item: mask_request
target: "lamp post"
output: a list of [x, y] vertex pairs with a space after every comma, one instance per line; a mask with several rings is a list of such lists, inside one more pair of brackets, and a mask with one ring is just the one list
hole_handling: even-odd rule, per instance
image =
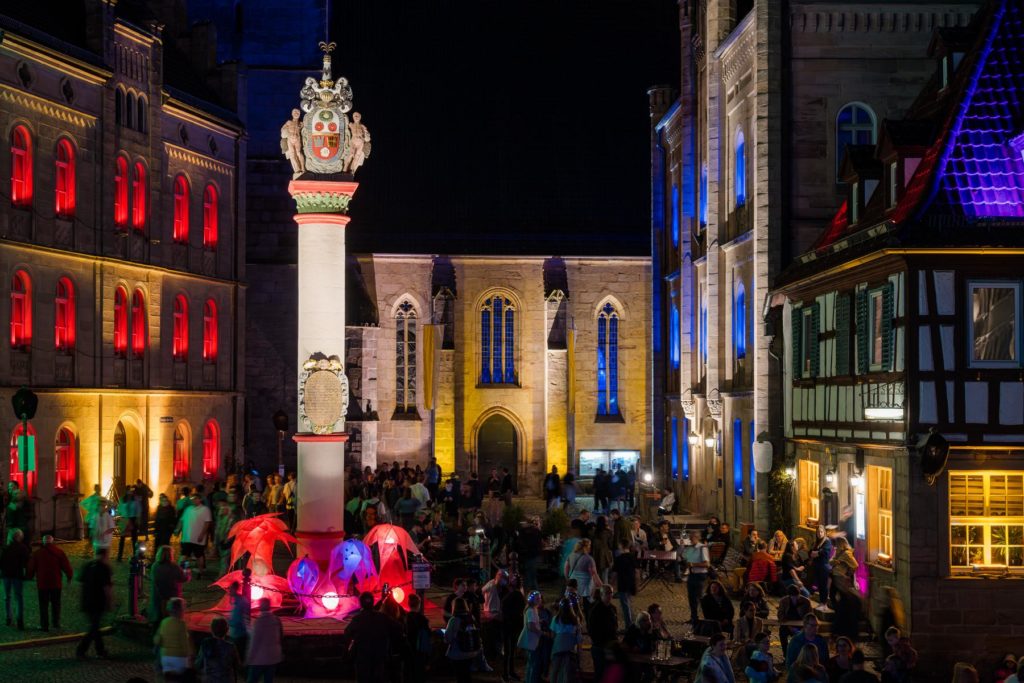
[[278, 475], [284, 477], [283, 452], [283, 443], [284, 437], [288, 429], [288, 415], [280, 408], [272, 417], [275, 428], [277, 430], [278, 464]]

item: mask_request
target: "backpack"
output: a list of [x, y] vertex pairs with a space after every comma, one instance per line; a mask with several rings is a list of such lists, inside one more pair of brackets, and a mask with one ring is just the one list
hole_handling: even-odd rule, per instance
[[480, 650], [481, 646], [481, 642], [479, 632], [470, 619], [460, 619], [460, 626], [456, 636], [456, 640], [459, 650], [464, 653], [472, 653]]

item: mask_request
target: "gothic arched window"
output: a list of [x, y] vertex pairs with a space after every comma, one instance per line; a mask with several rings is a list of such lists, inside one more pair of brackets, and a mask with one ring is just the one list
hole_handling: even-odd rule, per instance
[[597, 366], [598, 402], [597, 413], [602, 416], [609, 415], [619, 415], [619, 408], [617, 392], [618, 386], [618, 327], [619, 315], [612, 303], [607, 303], [600, 310], [597, 321]]
[[412, 304], [409, 300], [403, 300], [399, 305], [395, 313], [396, 331], [396, 412], [405, 413], [415, 413], [416, 406], [416, 311]]
[[517, 380], [514, 357], [515, 347], [515, 304], [508, 298], [497, 293], [485, 300], [481, 308], [481, 365], [480, 384], [514, 384]]

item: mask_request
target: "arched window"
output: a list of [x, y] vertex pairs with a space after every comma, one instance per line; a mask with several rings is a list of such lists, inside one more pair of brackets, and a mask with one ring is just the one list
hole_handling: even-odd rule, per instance
[[700, 310], [700, 336], [699, 341], [701, 362], [706, 365], [708, 358], [708, 307], [706, 295], [701, 297]]
[[205, 425], [203, 435], [203, 473], [204, 479], [209, 479], [216, 478], [219, 472], [220, 462], [220, 430], [216, 420], [210, 418]]
[[212, 249], [216, 248], [218, 240], [218, 197], [216, 188], [212, 185], [207, 185], [204, 190], [203, 207], [203, 243], [205, 248]]
[[172, 354], [175, 360], [183, 361], [187, 359], [188, 351], [188, 303], [186, 298], [182, 293], [175, 297], [173, 304], [173, 329]]
[[843, 158], [848, 145], [874, 145], [877, 141], [877, 124], [875, 114], [869, 106], [858, 102], [848, 104], [841, 108], [837, 116], [835, 134], [835, 144], [836, 182], [841, 182], [839, 175]]
[[678, 246], [680, 237], [680, 190], [678, 185], [673, 184], [671, 191], [671, 217], [672, 243], [674, 247]]
[[136, 97], [134, 91], [129, 91], [127, 95], [124, 116], [124, 123], [126, 127], [131, 128], [135, 127], [134, 121], [136, 104]]
[[742, 283], [738, 283], [737, 285], [733, 315], [733, 327], [735, 351], [737, 360], [745, 358], [746, 344], [747, 336], [746, 332], [747, 320], [747, 312], [745, 290]]
[[58, 280], [55, 298], [55, 347], [58, 352], [68, 353], [75, 348], [76, 334], [76, 308], [74, 287], [72, 281], [67, 277], [63, 277]]
[[743, 424], [741, 418], [735, 418], [733, 422], [733, 451], [732, 455], [733, 463], [733, 482], [734, 494], [739, 497], [742, 497], [744, 489], [744, 469], [743, 436]]
[[55, 474], [54, 487], [55, 491], [65, 493], [75, 491], [77, 469], [76, 454], [76, 441], [74, 433], [66, 427], [58, 431], [55, 443]]
[[120, 87], [115, 90], [115, 121], [117, 125], [122, 125], [124, 120], [125, 92]]
[[597, 355], [598, 415], [619, 415], [619, 408], [617, 395], [618, 379], [617, 367], [618, 363], [618, 314], [616, 309], [608, 302], [600, 310], [597, 321], [598, 327], [597, 333], [598, 341]]
[[183, 243], [187, 243], [189, 238], [189, 186], [187, 181], [184, 176], [179, 175], [175, 178], [174, 185], [173, 228], [173, 238], [176, 242]]
[[218, 326], [217, 309], [216, 304], [213, 299], [209, 299], [205, 302], [204, 309], [203, 344], [203, 360], [210, 363], [216, 362], [218, 353], [219, 333]]
[[517, 380], [514, 360], [515, 340], [515, 307], [511, 300], [501, 295], [494, 295], [486, 300], [481, 309], [481, 368], [480, 383], [485, 384], [498, 384], [505, 383], [514, 384]]
[[746, 171], [745, 148], [745, 138], [742, 130], [738, 130], [736, 135], [734, 173], [734, 182], [735, 204], [738, 207], [745, 205], [746, 197]]
[[127, 291], [122, 287], [118, 286], [115, 291], [114, 307], [113, 343], [115, 355], [122, 357], [126, 356], [128, 344], [128, 314]]
[[396, 412], [415, 413], [416, 407], [416, 312], [411, 302], [404, 299], [399, 305], [396, 312]]
[[122, 156], [118, 156], [116, 160], [114, 184], [114, 218], [115, 226], [121, 228], [126, 227], [128, 220], [128, 171], [127, 160]]
[[31, 205], [33, 190], [32, 172], [33, 168], [33, 154], [31, 136], [26, 126], [19, 125], [13, 129], [11, 139], [11, 200], [14, 206], [25, 207]]
[[10, 338], [11, 348], [28, 350], [31, 344], [32, 332], [32, 302], [31, 279], [25, 271], [19, 270], [13, 275], [11, 287]]
[[187, 480], [190, 475], [190, 442], [188, 429], [184, 423], [179, 423], [175, 430], [173, 440], [173, 452], [172, 471], [174, 480], [177, 481]]
[[36, 433], [34, 427], [29, 423], [28, 428], [28, 445], [18, 439], [25, 434], [23, 426], [20, 422], [12, 432], [10, 443], [10, 453], [9, 482], [16, 482], [21, 490], [31, 497], [35, 494], [37, 473], [35, 466], [36, 460], [35, 439]]
[[67, 138], [63, 138], [57, 143], [55, 167], [56, 174], [55, 181], [55, 213], [62, 218], [70, 218], [74, 216], [76, 201], [75, 153], [71, 143]]
[[143, 162], [139, 161], [134, 164], [132, 182], [132, 224], [135, 229], [140, 231], [144, 230], [146, 221], [147, 199], [147, 194], [146, 171]]
[[147, 130], [147, 102], [144, 96], [140, 95], [137, 102], [137, 108], [136, 127], [139, 132], [145, 133]]
[[135, 358], [143, 358], [148, 344], [148, 330], [145, 298], [141, 289], [136, 289], [133, 294], [131, 316], [131, 345], [132, 353]]
[[700, 186], [699, 211], [699, 221], [701, 226], [706, 226], [708, 218], [708, 168], [706, 163], [701, 167]]

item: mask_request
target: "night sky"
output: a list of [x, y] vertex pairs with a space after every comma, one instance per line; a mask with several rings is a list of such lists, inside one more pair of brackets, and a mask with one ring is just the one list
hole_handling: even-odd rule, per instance
[[530, 254], [607, 254], [640, 255], [649, 254], [649, 119], [646, 90], [652, 84], [677, 84], [679, 68], [678, 10], [676, 0], [433, 1], [421, 2], [332, 2], [331, 39], [338, 42], [334, 73], [346, 76], [353, 86], [355, 106], [374, 137], [372, 155], [358, 175], [361, 186], [353, 204], [349, 248], [358, 251]]

